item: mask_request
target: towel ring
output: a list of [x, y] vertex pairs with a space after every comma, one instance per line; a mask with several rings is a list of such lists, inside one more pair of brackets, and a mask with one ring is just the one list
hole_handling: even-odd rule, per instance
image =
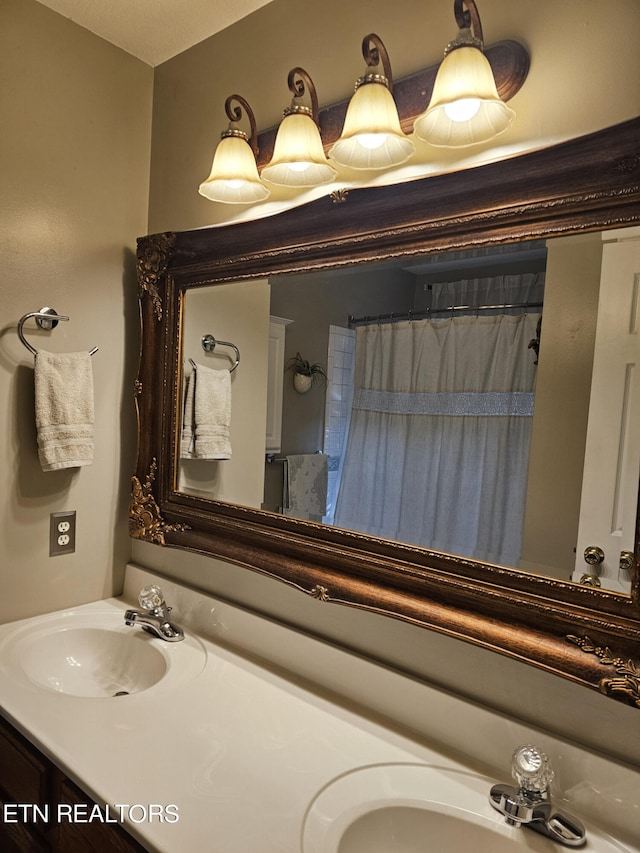
[[203, 350], [210, 353], [214, 351], [216, 345], [231, 347], [235, 352], [236, 356], [234, 364], [229, 370], [230, 373], [236, 369], [240, 360], [240, 353], [238, 348], [235, 344], [228, 342], [216, 340], [211, 334], [204, 334], [201, 340]]
[[[59, 321], [69, 321], [69, 316], [58, 315], [54, 308], [44, 307], [39, 311], [26, 314], [18, 321], [17, 331], [19, 338], [24, 345], [34, 356], [38, 356], [38, 351], [26, 340], [23, 329], [24, 323], [31, 318], [35, 318], [36, 322], [40, 328], [50, 330], [56, 327]], [[94, 347], [89, 353], [91, 356], [98, 351], [98, 347]]]

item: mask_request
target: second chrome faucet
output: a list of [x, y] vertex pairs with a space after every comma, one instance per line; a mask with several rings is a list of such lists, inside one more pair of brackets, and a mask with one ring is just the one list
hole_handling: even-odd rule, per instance
[[554, 807], [550, 798], [549, 787], [554, 775], [546, 754], [534, 746], [524, 745], [515, 750], [512, 760], [512, 774], [519, 787], [503, 784], [494, 785], [491, 789], [489, 799], [492, 806], [504, 815], [507, 823], [513, 826], [525, 826], [543, 834], [560, 843], [572, 847], [580, 847], [586, 842], [586, 830], [578, 819]]
[[184, 632], [180, 627], [169, 621], [168, 616], [172, 608], [167, 606], [161, 589], [155, 585], [148, 585], [141, 590], [138, 598], [141, 609], [126, 609], [124, 616], [125, 624], [129, 626], [139, 625], [143, 629], [168, 642], [177, 642], [184, 639]]

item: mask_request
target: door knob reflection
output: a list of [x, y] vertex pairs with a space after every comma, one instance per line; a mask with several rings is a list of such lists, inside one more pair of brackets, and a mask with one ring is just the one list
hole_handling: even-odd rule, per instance
[[603, 550], [597, 546], [588, 546], [584, 552], [584, 560], [590, 565], [599, 565], [604, 561], [605, 555]]

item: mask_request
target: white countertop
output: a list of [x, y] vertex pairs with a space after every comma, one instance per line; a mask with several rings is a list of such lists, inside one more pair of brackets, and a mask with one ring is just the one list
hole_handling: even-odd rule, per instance
[[[171, 824], [155, 821], [126, 826], [150, 850], [174, 853], [186, 850], [231, 853], [298, 853], [305, 812], [318, 791], [332, 779], [354, 768], [376, 762], [442, 761], [442, 757], [424, 748], [405, 749], [402, 738], [397, 738], [274, 673], [203, 638], [208, 660], [202, 672], [176, 689], [164, 690], [161, 685], [124, 697], [100, 699], [74, 697], [41, 688], [26, 681], [3, 678], [0, 700], [6, 717], [100, 804], [177, 805], [180, 820]], [[126, 602], [113, 599], [73, 608], [86, 614], [112, 612], [114, 624], [122, 624]], [[0, 657], [2, 640], [16, 629], [17, 624], [0, 626]], [[139, 809], [132, 813], [136, 819], [144, 813]]]
[[[278, 647], [280, 656], [307, 654], [307, 670], [311, 676], [324, 644], [193, 591], [188, 590], [130, 566], [123, 600], [113, 598], [72, 609], [89, 614], [112, 614], [114, 623], [121, 624], [133, 591], [151, 581], [160, 582], [177, 623], [197, 633], [206, 651], [206, 666], [171, 690], [159, 684], [135, 695], [102, 699], [72, 697], [42, 688], [8, 673], [1, 650], [16, 629], [39, 623], [40, 617], [0, 627], [0, 704], [3, 715], [100, 804], [176, 805], [180, 819], [172, 823], [149, 819], [127, 824], [127, 829], [150, 850], [177, 853], [187, 850], [221, 853], [300, 853], [302, 828], [310, 803], [329, 782], [355, 769], [379, 763], [423, 763], [465, 769], [449, 756], [455, 754], [455, 731], [450, 755], [403, 735], [341, 703], [331, 701], [318, 690], [212, 640], [215, 635], [228, 644], [237, 641], [240, 626], [253, 648]], [[638, 788], [622, 798], [621, 824], [638, 827]], [[640, 779], [636, 773], [621, 777], [612, 766], [611, 777], [628, 787]], [[329, 648], [331, 654], [352, 658], [344, 652]], [[164, 651], [171, 655], [171, 644], [164, 643]], [[508, 781], [507, 766], [500, 781]], [[261, 645], [261, 622], [266, 630]], [[456, 728], [463, 719], [450, 720]], [[319, 671], [328, 663], [318, 660]], [[604, 768], [603, 784], [609, 785]]]

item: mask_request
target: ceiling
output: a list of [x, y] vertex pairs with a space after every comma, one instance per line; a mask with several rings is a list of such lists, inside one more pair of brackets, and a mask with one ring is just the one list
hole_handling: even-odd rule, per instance
[[39, 0], [39, 2], [152, 66], [156, 66], [223, 29], [271, 1], [267, 0], [105, 0]]

